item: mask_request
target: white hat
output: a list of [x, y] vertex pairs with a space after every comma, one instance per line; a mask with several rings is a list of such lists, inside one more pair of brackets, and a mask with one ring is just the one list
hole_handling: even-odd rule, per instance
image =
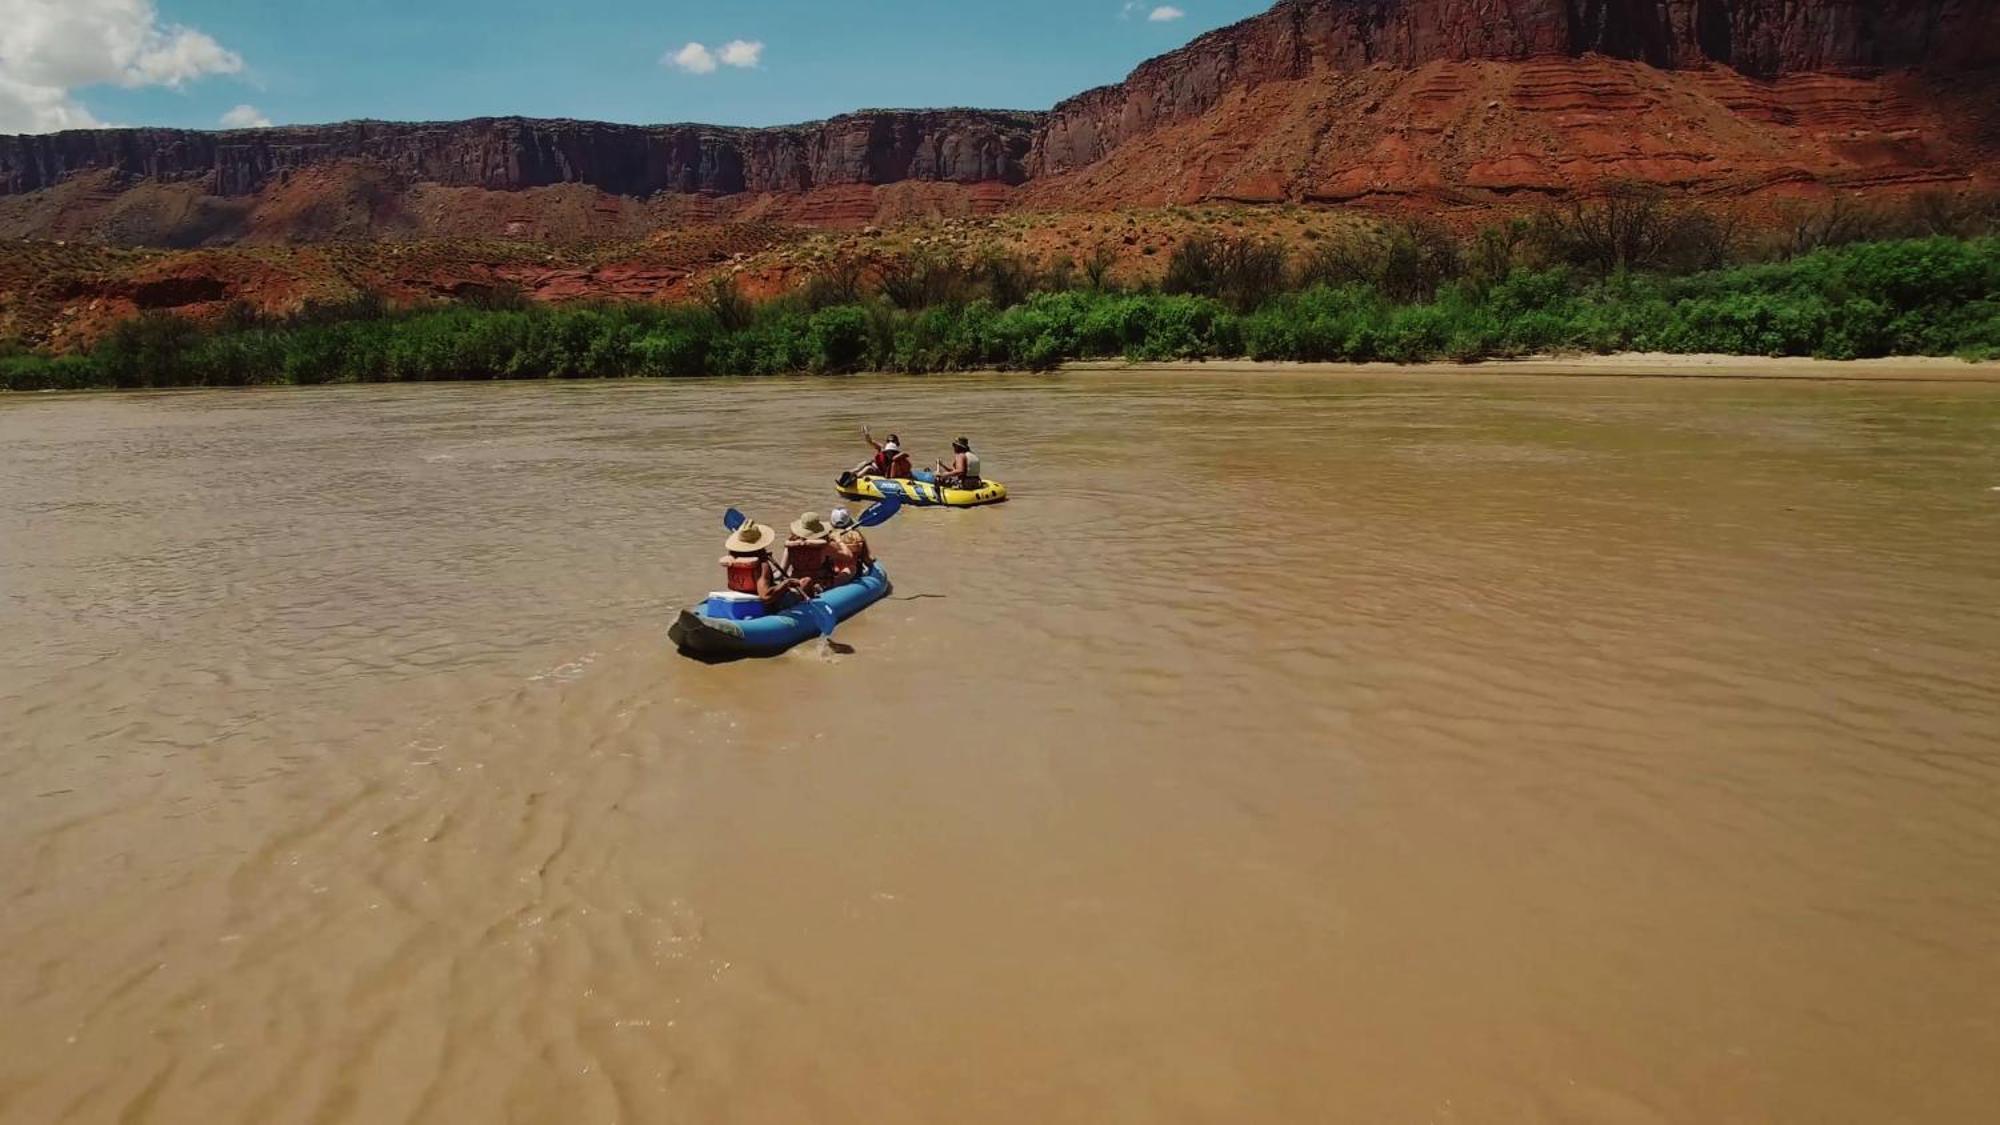
[[850, 512], [845, 507], [835, 507], [830, 512], [828, 518], [830, 523], [836, 528], [846, 528], [854, 521]]
[[888, 441], [882, 446], [882, 450], [887, 453], [897, 453], [901, 452], [899, 445], [894, 441]]

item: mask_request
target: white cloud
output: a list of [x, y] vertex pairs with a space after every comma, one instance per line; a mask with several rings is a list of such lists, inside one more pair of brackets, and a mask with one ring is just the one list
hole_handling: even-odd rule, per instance
[[226, 129], [258, 129], [272, 127], [273, 121], [256, 107], [246, 104], [240, 104], [224, 113], [219, 122]]
[[1185, 17], [1186, 13], [1182, 9], [1170, 5], [1154, 7], [1147, 17], [1149, 22], [1160, 23], [1176, 21]]
[[68, 96], [68, 92], [62, 88], [41, 86], [19, 82], [0, 72], [0, 133], [31, 133], [100, 127], [101, 122], [84, 107]]
[[696, 42], [690, 42], [675, 52], [670, 52], [661, 59], [663, 65], [672, 65], [690, 74], [711, 74], [717, 69], [717, 61], [713, 53], [703, 44]]
[[668, 52], [660, 61], [662, 66], [673, 66], [689, 74], [704, 75], [715, 73], [721, 65], [745, 69], [759, 67], [764, 46], [761, 41], [739, 40], [731, 41], [714, 50], [698, 42], [690, 42], [677, 50]]
[[153, 0], [0, 0], [0, 132], [36, 132], [96, 126], [99, 121], [74, 97], [76, 88], [109, 84], [132, 88], [155, 86], [177, 88], [205, 76], [241, 73], [244, 60], [201, 31], [161, 21]]
[[718, 54], [720, 61], [729, 66], [741, 68], [753, 68], [759, 65], [765, 45], [760, 41], [734, 40], [722, 47]]

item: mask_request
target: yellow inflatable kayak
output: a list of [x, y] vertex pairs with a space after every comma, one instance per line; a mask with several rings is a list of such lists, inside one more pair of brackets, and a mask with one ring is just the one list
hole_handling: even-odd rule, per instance
[[848, 473], [838, 478], [836, 485], [840, 495], [851, 500], [880, 500], [895, 497], [909, 504], [921, 506], [971, 507], [1002, 502], [1008, 498], [1005, 484], [986, 479], [975, 489], [942, 487], [930, 480], [930, 473], [920, 474], [917, 480], [903, 480]]

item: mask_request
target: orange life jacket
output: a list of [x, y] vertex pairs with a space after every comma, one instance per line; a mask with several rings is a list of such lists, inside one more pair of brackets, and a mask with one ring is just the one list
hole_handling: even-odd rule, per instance
[[762, 571], [763, 559], [759, 557], [730, 556], [722, 560], [727, 576], [727, 586], [730, 591], [755, 595], [760, 594], [759, 581]]
[[787, 541], [786, 568], [797, 578], [821, 578], [827, 570], [829, 545], [826, 541], [810, 541], [798, 539], [792, 539]]

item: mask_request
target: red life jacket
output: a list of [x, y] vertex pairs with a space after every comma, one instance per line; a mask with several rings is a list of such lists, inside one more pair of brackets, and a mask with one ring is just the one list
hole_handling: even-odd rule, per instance
[[871, 460], [875, 475], [892, 479], [910, 479], [914, 475], [910, 458], [906, 452], [899, 451], [893, 454], [879, 449]]
[[763, 561], [760, 557], [731, 556], [722, 560], [726, 569], [728, 589], [733, 592], [759, 595], [759, 579], [762, 573]]

